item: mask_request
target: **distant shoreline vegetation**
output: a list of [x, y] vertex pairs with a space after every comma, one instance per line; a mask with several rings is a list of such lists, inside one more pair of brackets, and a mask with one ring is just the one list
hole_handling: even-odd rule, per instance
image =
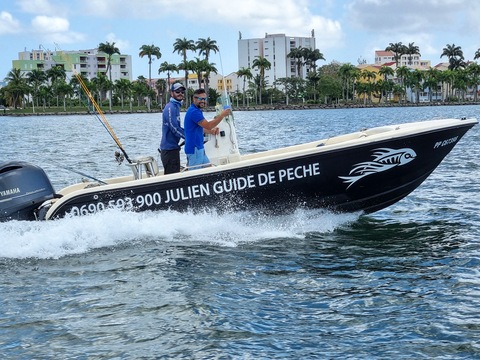
[[[253, 111], [276, 110], [294, 110], [317, 109], [337, 109], [360, 108], [379, 108], [402, 107], [425, 107], [475, 105], [480, 105], [480, 102], [468, 101], [462, 101], [460, 102], [451, 102], [399, 103], [395, 102], [389, 103], [372, 104], [354, 103], [322, 104], [269, 104], [246, 106], [232, 106], [234, 111]], [[33, 113], [32, 108], [20, 109], [11, 109], [0, 107], [0, 116], [57, 116], [80, 115], [94, 115], [95, 113], [80, 107], [67, 108], [59, 107], [53, 107], [46, 109], [41, 108], [37, 109]], [[118, 107], [118, 109], [113, 108], [112, 110], [107, 109], [102, 111], [105, 115], [114, 114], [156, 113], [162, 113], [162, 109], [158, 108], [151, 108], [149, 111], [146, 106], [137, 108], [129, 109]], [[215, 112], [215, 107], [210, 106], [205, 109], [206, 112]], [[181, 110], [186, 111], [186, 109]]]

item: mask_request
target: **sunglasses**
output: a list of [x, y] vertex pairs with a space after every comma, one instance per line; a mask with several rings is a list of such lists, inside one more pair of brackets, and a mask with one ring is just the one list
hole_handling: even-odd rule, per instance
[[177, 91], [173, 91], [177, 94], [183, 94], [186, 92], [184, 91], [181, 90]]
[[207, 101], [208, 97], [194, 97], [200, 101]]

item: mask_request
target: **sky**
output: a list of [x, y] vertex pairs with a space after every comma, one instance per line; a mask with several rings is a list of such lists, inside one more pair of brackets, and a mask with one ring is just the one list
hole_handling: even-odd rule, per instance
[[[466, 60], [473, 60], [474, 54], [480, 47], [480, 1], [475, 0], [234, 0], [4, 0], [0, 0], [0, 81], [12, 70], [12, 60], [18, 59], [18, 52], [37, 49], [58, 50], [79, 50], [96, 48], [102, 42], [114, 43], [121, 53], [132, 55], [132, 80], [140, 76], [148, 77], [148, 57], [138, 57], [142, 44], [159, 46], [162, 56], [152, 62], [152, 79], [166, 74], [157, 75], [161, 62], [179, 64], [182, 60], [180, 55], [173, 52], [173, 45], [178, 37], [196, 41], [201, 38], [215, 40], [221, 52], [210, 55], [210, 61], [214, 63], [220, 74], [226, 75], [238, 70], [238, 57], [237, 42], [241, 33], [242, 39], [263, 38], [266, 33], [309, 38], [313, 29], [316, 37], [316, 47], [323, 54], [326, 61], [318, 61], [319, 66], [333, 61], [357, 65], [361, 59], [374, 64], [374, 50], [383, 50], [391, 43], [401, 42], [406, 45], [412, 42], [419, 47], [422, 59], [431, 60], [432, 66], [449, 60], [439, 57], [448, 43], [461, 46]], [[190, 52], [188, 58], [192, 60], [199, 55]]]

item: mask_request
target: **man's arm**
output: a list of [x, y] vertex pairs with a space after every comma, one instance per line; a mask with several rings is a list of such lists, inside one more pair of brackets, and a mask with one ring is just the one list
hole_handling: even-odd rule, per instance
[[220, 114], [216, 115], [213, 119], [209, 121], [205, 119], [201, 120], [198, 124], [199, 125], [205, 129], [210, 131], [214, 129], [225, 117], [231, 114], [231, 110], [229, 109], [224, 109]]

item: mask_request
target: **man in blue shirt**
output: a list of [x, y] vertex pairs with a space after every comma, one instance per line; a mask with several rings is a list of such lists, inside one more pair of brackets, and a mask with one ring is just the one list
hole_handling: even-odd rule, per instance
[[187, 156], [188, 166], [189, 169], [196, 169], [210, 165], [210, 161], [205, 153], [203, 136], [204, 132], [214, 135], [218, 134], [219, 130], [216, 126], [227, 116], [231, 114], [231, 110], [229, 108], [224, 110], [210, 121], [205, 119], [202, 110], [207, 104], [207, 97], [204, 89], [199, 89], [194, 92], [192, 104], [191, 104], [186, 113], [184, 121], [185, 137], [185, 152]]
[[171, 86], [171, 97], [169, 102], [164, 108], [162, 116], [162, 135], [160, 145], [161, 160], [164, 168], [164, 174], [168, 174], [175, 173], [180, 171], [180, 149], [179, 140], [185, 138], [184, 130], [180, 124], [180, 108], [184, 99], [185, 93], [185, 88], [181, 83], [176, 83]]

